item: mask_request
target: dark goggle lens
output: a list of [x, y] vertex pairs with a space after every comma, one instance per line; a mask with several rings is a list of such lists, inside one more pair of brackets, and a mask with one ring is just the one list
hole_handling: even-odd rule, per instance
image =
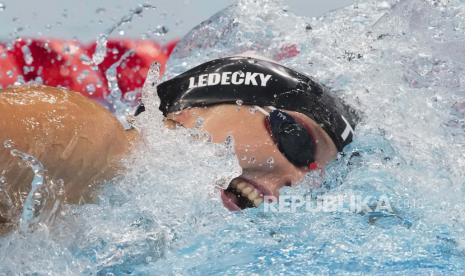
[[277, 144], [278, 148], [291, 163], [298, 167], [307, 167], [316, 160], [314, 159], [316, 147], [313, 139], [304, 126], [297, 122], [288, 114], [279, 110], [273, 110], [269, 115], [267, 119], [268, 121], [270, 131], [275, 143]]

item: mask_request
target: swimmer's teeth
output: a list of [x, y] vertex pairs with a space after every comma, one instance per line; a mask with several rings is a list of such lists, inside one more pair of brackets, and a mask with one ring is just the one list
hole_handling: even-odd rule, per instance
[[246, 196], [252, 192], [253, 190], [253, 188], [249, 186], [244, 188], [243, 188], [241, 192], [244, 196]]
[[248, 196], [250, 199], [254, 199], [259, 195], [257, 191], [255, 190], [252, 191], [252, 192], [248, 194]]
[[253, 199], [253, 202], [256, 208], [257, 207], [258, 207], [262, 204], [263, 200], [260, 196], [258, 199], [257, 197], [254, 201]]
[[245, 182], [239, 181], [234, 181], [231, 183], [231, 187], [235, 189], [243, 196], [248, 198], [255, 206], [256, 207], [260, 206], [260, 205], [263, 201], [259, 191], [252, 186]]
[[248, 185], [244, 182], [240, 182], [235, 188], [239, 190], [241, 190]]

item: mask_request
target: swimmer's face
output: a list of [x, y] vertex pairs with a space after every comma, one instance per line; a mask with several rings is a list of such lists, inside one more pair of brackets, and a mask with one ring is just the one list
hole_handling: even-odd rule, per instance
[[[167, 122], [169, 123], [174, 121], [183, 126], [189, 128], [195, 127], [200, 118], [203, 122], [202, 128], [209, 133], [213, 142], [222, 144], [229, 136], [233, 137], [236, 155], [243, 170], [241, 175], [234, 179], [227, 190], [222, 192], [222, 198], [225, 206], [232, 211], [260, 205], [263, 201], [263, 196], [278, 196], [280, 188], [296, 184], [310, 171], [305, 168], [296, 167], [281, 153], [267, 130], [265, 122], [265, 115], [248, 106], [226, 105], [217, 105], [206, 108], [193, 108], [184, 110], [177, 114], [169, 114]], [[317, 146], [315, 159], [320, 169], [324, 168], [337, 155], [337, 150], [333, 142], [323, 129], [311, 119], [299, 112], [285, 111], [310, 129]]]

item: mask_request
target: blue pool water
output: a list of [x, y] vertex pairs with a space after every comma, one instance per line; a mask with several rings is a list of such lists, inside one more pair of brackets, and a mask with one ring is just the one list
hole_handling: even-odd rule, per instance
[[[34, 231], [16, 232], [0, 239], [0, 274], [65, 275], [236, 275], [263, 274], [268, 275], [337, 274], [462, 275], [465, 271], [465, 219], [463, 215], [465, 192], [465, 57], [462, 52], [465, 39], [465, 2], [456, 0], [357, 1], [352, 5], [318, 18], [300, 18], [282, 9], [281, 2], [241, 0], [191, 31], [179, 44], [168, 64], [167, 78], [212, 58], [252, 51], [269, 58], [274, 58], [285, 48], [295, 44], [301, 54], [279, 61], [285, 65], [314, 76], [361, 113], [362, 121], [357, 127], [354, 142], [344, 150], [344, 154], [331, 164], [323, 176], [309, 175], [299, 187], [285, 188], [283, 195], [304, 198], [313, 206], [323, 204], [321, 209], [302, 206], [293, 211], [285, 208], [274, 212], [261, 208], [232, 213], [223, 209], [217, 188], [241, 172], [230, 146], [209, 144], [201, 132], [179, 129], [175, 131], [164, 129], [153, 88], [148, 87], [144, 93], [148, 111], [137, 119], [146, 141], [126, 161], [128, 172], [103, 186], [97, 203], [78, 206], [64, 206], [52, 227], [35, 224]], [[324, 200], [340, 200], [335, 206]], [[315, 188], [315, 182], [322, 182], [321, 188]]]

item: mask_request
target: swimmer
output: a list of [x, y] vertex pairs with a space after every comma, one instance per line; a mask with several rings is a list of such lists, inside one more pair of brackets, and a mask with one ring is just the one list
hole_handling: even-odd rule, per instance
[[[213, 142], [222, 143], [231, 136], [234, 140], [235, 151], [243, 173], [233, 179], [221, 195], [225, 208], [236, 210], [260, 206], [265, 196], [278, 196], [280, 188], [297, 184], [312, 170], [323, 170], [352, 139], [357, 118], [353, 111], [330, 93], [327, 89], [305, 75], [270, 61], [249, 57], [228, 57], [207, 62], [159, 85], [157, 89], [161, 101], [160, 108], [166, 118], [167, 125], [178, 125], [192, 129], [201, 117], [203, 123], [201, 127], [210, 135]], [[68, 93], [61, 89], [42, 86], [26, 86], [3, 90], [0, 94], [1, 131], [0, 141], [11, 140], [17, 149], [37, 157], [47, 169], [50, 178], [63, 179], [66, 201], [73, 203], [92, 197], [95, 185], [115, 175], [121, 167], [118, 163], [138, 141], [138, 133], [135, 129], [125, 130], [109, 112], [90, 100], [76, 93]], [[18, 160], [3, 148], [0, 163], [9, 196], [18, 207], [28, 192], [32, 175], [30, 169], [18, 165]], [[7, 221], [6, 211], [0, 207], [0, 217]], [[137, 113], [144, 112], [144, 107], [140, 106]]]

